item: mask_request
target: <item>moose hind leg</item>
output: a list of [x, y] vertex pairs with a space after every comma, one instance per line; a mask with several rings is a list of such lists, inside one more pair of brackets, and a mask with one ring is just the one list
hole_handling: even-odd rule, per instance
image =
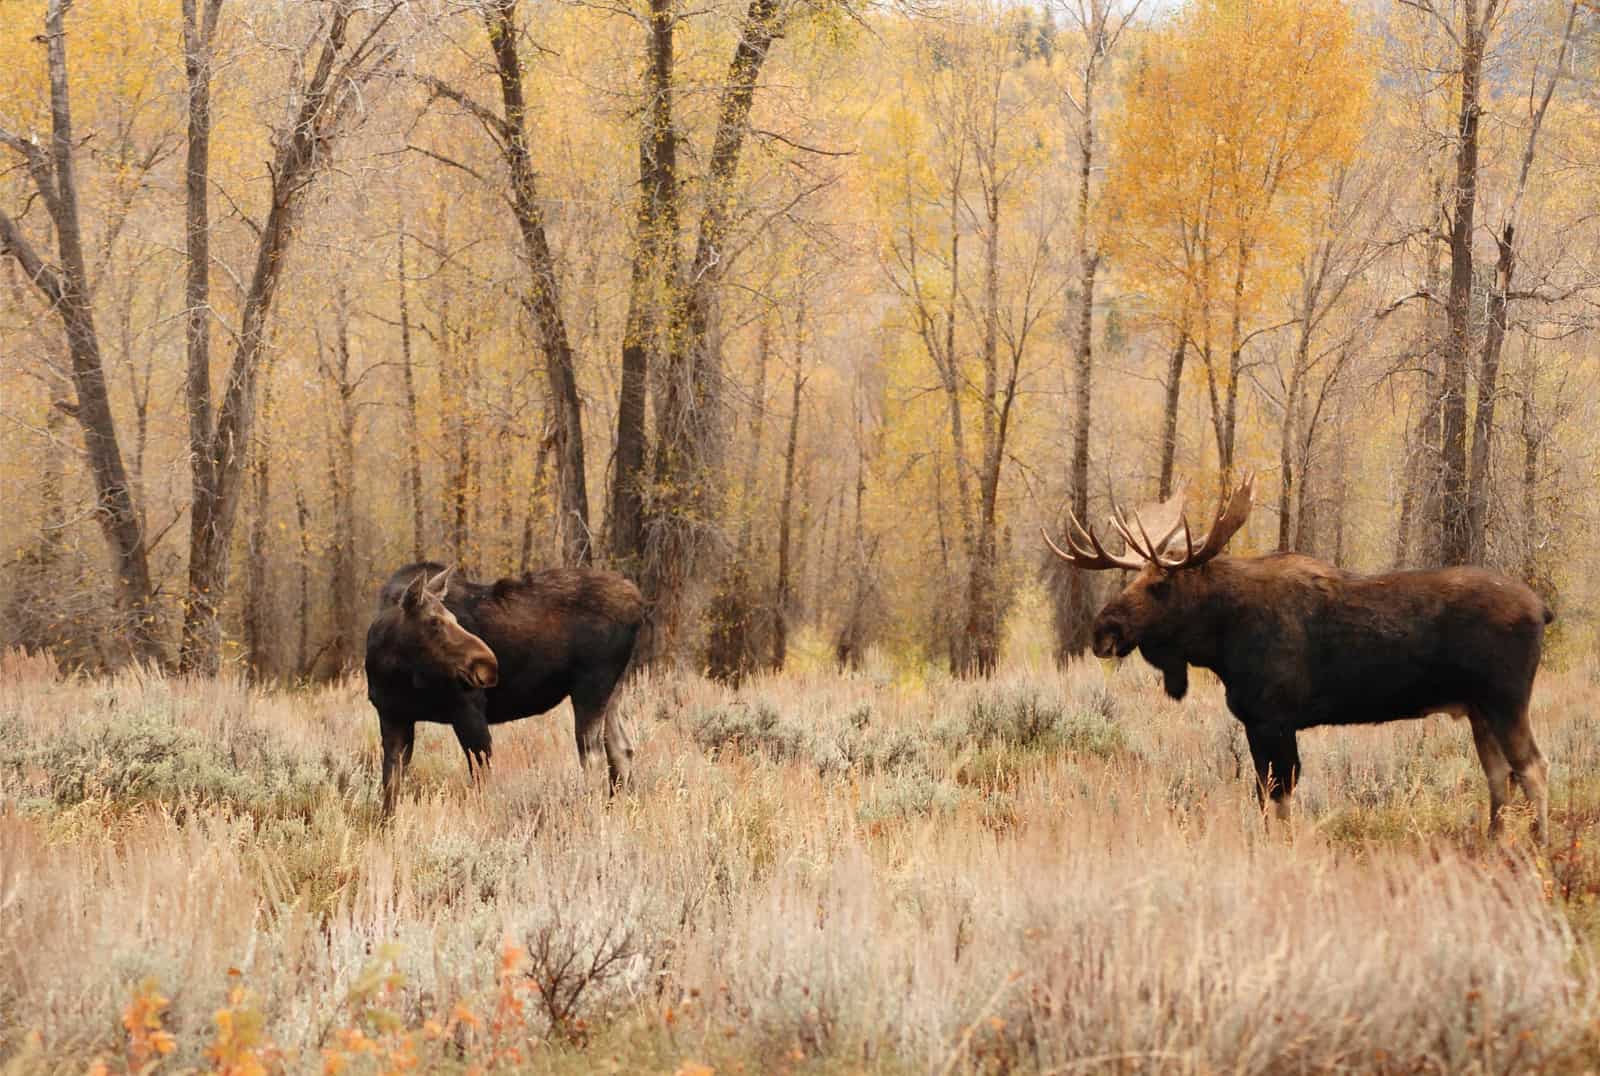
[[597, 705], [575, 693], [572, 700], [575, 740], [581, 769], [587, 774], [593, 761], [598, 759], [603, 749], [604, 733], [604, 704]]
[[1274, 812], [1280, 821], [1288, 821], [1291, 813], [1291, 798], [1299, 776], [1300, 766], [1295, 731], [1259, 728], [1246, 725], [1246, 734], [1256, 771], [1258, 801], [1264, 812], [1269, 797], [1274, 807]]
[[1488, 783], [1490, 799], [1488, 834], [1491, 840], [1498, 839], [1503, 829], [1503, 809], [1507, 800], [1508, 786], [1512, 772], [1512, 768], [1492, 728], [1486, 719], [1474, 712], [1470, 717], [1474, 741], [1482, 768]]
[[608, 678], [604, 681], [587, 683], [574, 691], [572, 698], [575, 722], [575, 732], [580, 763], [587, 772], [591, 759], [597, 759], [603, 748], [606, 759], [610, 791], [614, 793], [630, 781], [634, 747], [619, 714], [614, 695], [615, 681]]
[[630, 783], [634, 747], [625, 725], [620, 716], [620, 709], [613, 694], [607, 701], [604, 708], [604, 741], [609, 773], [610, 790], [613, 794]]
[[1534, 739], [1525, 705], [1509, 725], [1499, 730], [1499, 741], [1511, 769], [1512, 777], [1521, 788], [1533, 809], [1533, 835], [1536, 842], [1542, 845], [1548, 838], [1548, 779], [1549, 767]]

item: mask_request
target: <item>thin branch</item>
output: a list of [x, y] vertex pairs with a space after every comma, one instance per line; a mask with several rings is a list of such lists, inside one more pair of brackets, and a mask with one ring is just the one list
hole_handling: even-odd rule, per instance
[[830, 150], [801, 143], [776, 132], [765, 129], [751, 127], [751, 134], [779, 141], [793, 148], [804, 152], [823, 156], [836, 157], [845, 157], [852, 156], [858, 151], [854, 150]]
[[44, 262], [8, 214], [0, 209], [0, 255], [9, 254], [17, 260], [27, 278], [40, 290], [54, 307], [63, 302], [64, 286], [58, 273]]
[[487, 186], [493, 186], [488, 178], [470, 166], [425, 147], [408, 142], [404, 148], [407, 151], [415, 152], [461, 171]]
[[468, 95], [433, 76], [417, 75], [415, 79], [428, 88], [434, 98], [442, 98], [452, 101], [480, 121], [499, 144], [513, 137], [513, 132], [508, 121]]
[[1374, 320], [1383, 320], [1407, 303], [1415, 299], [1422, 299], [1429, 302], [1437, 303], [1437, 299], [1426, 290], [1419, 290], [1394, 300], [1374, 313]]

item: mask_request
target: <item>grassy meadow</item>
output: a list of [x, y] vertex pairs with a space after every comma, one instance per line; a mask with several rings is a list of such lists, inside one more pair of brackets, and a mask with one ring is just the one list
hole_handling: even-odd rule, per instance
[[258, 691], [234, 680], [188, 682], [135, 672], [84, 680], [14, 652], [0, 659], [0, 1072], [796, 1072], [1561, 1072], [1600, 1068], [1600, 860], [1585, 836], [1600, 811], [1600, 664], [1593, 656], [1543, 674], [1535, 699], [1536, 732], [1553, 767], [1552, 846], [1543, 856], [1528, 846], [1526, 812], [1513, 812], [1505, 846], [1485, 845], [1486, 794], [1466, 724], [1448, 719], [1301, 734], [1306, 769], [1293, 826], [1268, 831], [1253, 804], [1247, 751], [1215, 683], [1197, 674], [1190, 699], [1171, 703], [1142, 662], [1013, 669], [987, 683], [876, 672], [787, 674], [729, 689], [693, 677], [634, 678], [621, 701], [638, 743], [634, 791], [613, 801], [578, 775], [568, 710], [497, 729], [494, 776], [475, 791], [450, 731], [426, 726], [394, 825], [377, 825], [377, 726], [359, 677], [313, 691]]

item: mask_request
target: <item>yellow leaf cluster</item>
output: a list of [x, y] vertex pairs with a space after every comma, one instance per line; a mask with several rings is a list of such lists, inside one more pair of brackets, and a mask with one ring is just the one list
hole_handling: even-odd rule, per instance
[[265, 1035], [264, 1016], [251, 994], [241, 986], [235, 986], [230, 992], [227, 1005], [214, 1014], [215, 1038], [205, 1052], [219, 1076], [266, 1076], [274, 1064], [276, 1051]]
[[1354, 11], [1339, 0], [1200, 0], [1149, 33], [1131, 75], [1123, 108], [1114, 125], [1107, 196], [1114, 224], [1108, 231], [1109, 252], [1139, 277], [1154, 307], [1175, 321], [1185, 314], [1209, 340], [1215, 320], [1238, 305], [1248, 310], [1269, 287], [1265, 267], [1291, 265], [1310, 240], [1306, 203], [1332, 170], [1349, 161], [1356, 150], [1367, 115], [1374, 70], [1369, 47], [1357, 31]]
[[[88, 132], [99, 112], [117, 109], [128, 124], [145, 121], [141, 114], [160, 96], [182, 82], [182, 67], [173, 54], [179, 37], [179, 5], [152, 0], [120, 0], [116, 3], [76, 4], [67, 20], [67, 45], [73, 113], [80, 136]], [[49, 90], [44, 39], [46, 4], [40, 0], [0, 2], [0, 115], [15, 134], [43, 136], [49, 129]]]

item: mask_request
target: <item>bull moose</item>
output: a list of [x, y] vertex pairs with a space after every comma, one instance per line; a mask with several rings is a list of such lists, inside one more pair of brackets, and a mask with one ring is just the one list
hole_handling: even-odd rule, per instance
[[1296, 740], [1298, 730], [1321, 725], [1384, 722], [1447, 713], [1468, 718], [1490, 792], [1489, 834], [1498, 837], [1510, 781], [1520, 786], [1533, 808], [1534, 839], [1544, 841], [1548, 822], [1548, 767], [1534, 740], [1527, 713], [1545, 629], [1554, 616], [1530, 587], [1497, 573], [1472, 566], [1360, 576], [1303, 555], [1283, 552], [1245, 558], [1220, 555], [1252, 508], [1253, 477], [1247, 477], [1220, 505], [1208, 533], [1197, 543], [1185, 518], [1183, 490], [1161, 504], [1128, 515], [1114, 506], [1110, 521], [1127, 548], [1110, 554], [1091, 529], [1072, 517], [1064, 550], [1044, 534], [1053, 552], [1080, 569], [1127, 569], [1139, 574], [1097, 614], [1090, 630], [1094, 654], [1124, 657], [1135, 649], [1162, 673], [1167, 695], [1180, 700], [1188, 689], [1188, 665], [1210, 669], [1224, 682], [1227, 706], [1245, 728], [1263, 809], [1269, 796], [1279, 817], [1286, 818], [1301, 765]]
[[638, 587], [618, 573], [559, 567], [483, 585], [456, 577], [452, 567], [422, 561], [398, 569], [381, 589], [377, 612], [368, 630], [365, 663], [369, 699], [378, 712], [383, 750], [382, 783], [383, 816], [392, 815], [404, 770], [413, 752], [415, 723], [425, 721], [452, 725], [474, 778], [488, 765], [492, 751], [490, 726], [549, 711], [568, 697], [572, 700], [578, 758], [585, 771], [604, 745], [612, 792], [629, 779], [633, 748], [613, 704], [614, 691], [629, 662], [644, 611]]

